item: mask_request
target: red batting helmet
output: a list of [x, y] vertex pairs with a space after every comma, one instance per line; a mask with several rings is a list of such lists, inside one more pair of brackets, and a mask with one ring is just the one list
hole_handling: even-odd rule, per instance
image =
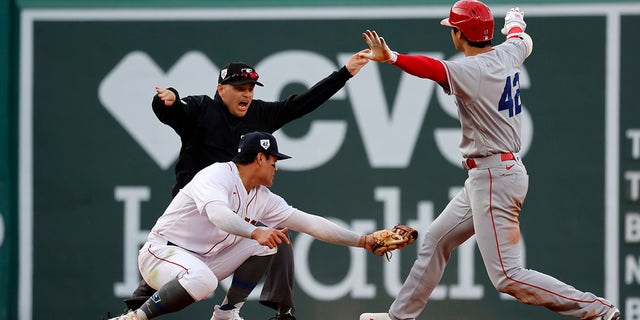
[[474, 0], [459, 0], [451, 8], [449, 17], [442, 20], [440, 24], [447, 26], [454, 27], [460, 30], [467, 39], [472, 42], [482, 42], [490, 40], [493, 38], [494, 26], [494, 21], [493, 16], [489, 8], [482, 2]]

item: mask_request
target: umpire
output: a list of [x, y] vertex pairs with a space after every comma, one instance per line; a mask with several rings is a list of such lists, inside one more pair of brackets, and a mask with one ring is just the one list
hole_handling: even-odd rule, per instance
[[[355, 53], [340, 70], [335, 71], [304, 92], [290, 96], [282, 101], [270, 102], [254, 99], [254, 89], [256, 85], [263, 86], [258, 80], [259, 76], [252, 66], [241, 62], [233, 62], [225, 66], [219, 73], [217, 89], [213, 98], [206, 95], [198, 95], [181, 98], [175, 88], [156, 88], [157, 94], [153, 97], [152, 106], [154, 112], [160, 121], [174, 129], [181, 139], [182, 144], [175, 168], [176, 181], [172, 191], [173, 197], [192, 179], [197, 172], [213, 163], [230, 161], [237, 154], [237, 147], [243, 134], [255, 131], [274, 132], [286, 124], [315, 110], [342, 88], [351, 77], [355, 76], [368, 61]], [[291, 246], [284, 244], [279, 246], [277, 253], [270, 259], [247, 259], [234, 273], [232, 282], [220, 310], [229, 310], [230, 320], [241, 320], [238, 309], [244, 304], [251, 290], [247, 290], [243, 284], [256, 284], [265, 273], [265, 282], [260, 299], [260, 303], [276, 310], [276, 320], [294, 320], [293, 285], [294, 276], [293, 253]], [[130, 299], [124, 300], [128, 308], [135, 310], [156, 291], [142, 280]], [[224, 320], [214, 316], [211, 320]]]

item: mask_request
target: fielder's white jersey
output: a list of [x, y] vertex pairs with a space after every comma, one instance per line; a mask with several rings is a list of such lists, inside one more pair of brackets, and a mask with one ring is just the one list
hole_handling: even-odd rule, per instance
[[224, 203], [241, 218], [250, 223], [254, 224], [259, 221], [268, 226], [276, 226], [291, 215], [296, 209], [287, 204], [285, 200], [272, 192], [265, 186], [256, 186], [247, 193], [238, 173], [238, 168], [232, 161], [222, 163], [215, 163], [201, 170], [175, 197], [152, 229], [149, 238], [161, 238], [190, 251], [206, 256], [213, 256], [238, 241], [241, 237], [222, 230], [209, 220], [209, 215], [214, 214], [206, 212], [205, 207], [208, 203], [215, 201]]
[[519, 152], [521, 147], [520, 130], [521, 124], [520, 119], [522, 107], [520, 96], [520, 75], [523, 63], [526, 58], [526, 48], [524, 42], [519, 39], [513, 39], [496, 46], [491, 51], [453, 61], [444, 61], [448, 84], [444, 92], [455, 96], [462, 133], [462, 137], [459, 148], [464, 158], [482, 157], [503, 152]]

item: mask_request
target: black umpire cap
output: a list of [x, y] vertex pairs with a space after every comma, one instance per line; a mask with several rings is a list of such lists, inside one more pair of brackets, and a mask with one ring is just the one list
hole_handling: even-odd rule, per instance
[[238, 85], [250, 83], [253, 83], [259, 86], [263, 86], [258, 80], [259, 76], [252, 66], [242, 62], [234, 62], [230, 63], [220, 70], [218, 81], [219, 84], [225, 84]]

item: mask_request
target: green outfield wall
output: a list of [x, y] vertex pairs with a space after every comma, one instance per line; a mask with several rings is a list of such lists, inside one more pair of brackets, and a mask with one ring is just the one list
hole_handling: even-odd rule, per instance
[[[47, 8], [78, 7], [144, 7], [148, 8], [153, 7], [171, 7], [175, 8], [196, 7], [304, 7], [319, 7], [336, 6], [340, 7], [357, 6], [371, 7], [372, 6], [406, 6], [444, 5], [450, 6], [453, 2], [445, 0], [332, 0], [217, 0], [213, 1], [209, 0], [183, 0], [179, 1], [159, 0], [137, 0], [133, 1], [121, 0], [112, 1], [100, 0], [15, 0], [21, 8], [32, 7]], [[561, 1], [553, 0], [526, 0], [514, 2], [507, 0], [495, 0], [488, 2], [493, 5], [510, 5], [537, 4], [557, 4]], [[594, 3], [634, 3], [638, 0], [620, 0], [612, 1], [584, 0], [565, 0], [560, 2], [569, 4]]]
[[16, 295], [17, 283], [17, 275], [16, 271], [17, 263], [17, 247], [15, 239], [17, 235], [15, 231], [17, 212], [14, 206], [15, 202], [15, 182], [12, 178], [15, 166], [15, 158], [11, 156], [12, 145], [15, 146], [11, 130], [12, 126], [11, 114], [18, 111], [17, 106], [10, 106], [10, 86], [11, 64], [10, 57], [12, 52], [17, 54], [16, 50], [12, 51], [10, 46], [11, 36], [11, 4], [9, 0], [0, 0], [0, 319], [15, 319], [17, 315], [17, 299]]
[[[379, 31], [396, 51], [449, 59], [461, 57], [453, 48], [448, 30], [438, 24], [448, 13], [450, 2], [399, 1], [393, 5], [376, 1], [332, 2], [253, 1], [178, 2], [140, 1], [66, 1], [15, 1], [16, 9], [2, 0], [0, 39], [0, 208], [0, 320], [24, 320], [81, 318], [98, 319], [121, 310], [140, 279], [135, 256], [147, 233], [170, 200], [174, 164], [181, 144], [173, 131], [157, 121], [150, 108], [155, 86], [173, 86], [183, 95], [213, 93], [219, 68], [233, 59], [254, 64], [265, 86], [256, 88], [256, 99], [275, 100], [303, 90], [341, 66], [351, 54], [366, 47], [359, 34], [367, 28]], [[615, 302], [629, 320], [640, 320], [640, 107], [637, 102], [640, 43], [634, 40], [640, 27], [640, 2], [554, 2], [521, 2], [535, 46], [521, 78], [523, 108], [523, 158], [530, 175], [530, 189], [520, 217], [523, 242], [523, 264]], [[273, 190], [297, 208], [324, 216], [362, 233], [404, 222], [424, 231], [465, 181], [457, 145], [461, 134], [453, 100], [432, 82], [410, 76], [389, 65], [370, 63], [322, 108], [276, 132], [281, 150], [294, 158], [280, 163]], [[293, 241], [296, 269], [296, 306], [298, 319], [355, 319], [363, 312], [387, 310], [416, 257], [417, 245], [394, 255], [390, 263], [357, 249], [335, 247], [294, 232]], [[524, 305], [495, 291], [486, 274], [473, 238], [456, 250], [441, 282], [420, 319], [559, 319], [565, 318], [543, 308]], [[223, 281], [212, 297], [162, 319], [209, 319], [214, 305], [221, 302], [229, 279]], [[274, 314], [258, 303], [255, 291], [241, 312], [244, 319], [268, 319]], [[507, 1], [489, 2], [496, 16], [510, 8]], [[2, 15], [16, 17], [14, 25]], [[503, 38], [496, 30], [496, 44]]]

